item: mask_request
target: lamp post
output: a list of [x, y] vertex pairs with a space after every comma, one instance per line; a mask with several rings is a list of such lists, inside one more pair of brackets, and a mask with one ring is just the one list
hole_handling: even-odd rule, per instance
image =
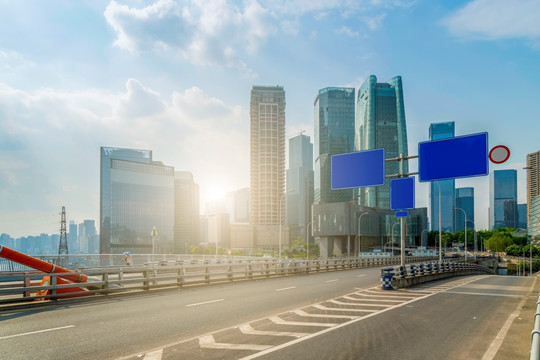
[[[361, 250], [361, 226], [360, 221], [363, 216], [368, 214], [368, 212], [361, 213], [358, 219], [358, 250]], [[359, 252], [360, 254], [360, 251]]]
[[455, 207], [454, 208], [454, 209], [459, 210], [463, 212], [465, 219], [465, 223], [464, 221], [465, 227], [465, 245], [464, 243], [465, 263], [467, 260], [467, 220], [466, 213], [463, 209]]
[[[308, 223], [306, 235], [306, 246], [307, 258], [309, 261], [309, 231], [310, 227], [312, 229], [313, 220]], [[311, 230], [311, 234], [313, 235], [313, 230]]]
[[282, 224], [281, 203], [286, 193], [292, 192], [294, 191], [293, 189], [289, 189], [289, 190], [283, 193], [282, 194], [279, 199], [279, 206], [278, 210], [279, 222], [279, 258], [281, 258], [282, 250]]
[[438, 193], [439, 206], [438, 207], [438, 213], [439, 233], [439, 261], [442, 262], [442, 218], [441, 213], [442, 215], [441, 202], [441, 188], [439, 182], [434, 182], [438, 187], [439, 192]]

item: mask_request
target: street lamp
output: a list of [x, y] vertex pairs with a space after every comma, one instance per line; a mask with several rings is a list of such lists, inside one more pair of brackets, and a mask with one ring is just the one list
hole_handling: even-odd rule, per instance
[[[361, 250], [361, 226], [360, 221], [363, 216], [368, 214], [368, 212], [361, 213], [358, 219], [358, 246], [358, 250]], [[359, 252], [360, 254], [360, 251]]]
[[312, 228], [313, 220], [308, 223], [306, 235], [306, 246], [307, 258], [309, 261], [309, 230], [311, 227], [311, 233], [313, 236], [313, 230]]
[[466, 263], [467, 259], [467, 218], [466, 213], [463, 209], [455, 207], [454, 208], [455, 210], [459, 210], [463, 212], [465, 219], [465, 223], [464, 221], [465, 227], [465, 242], [464, 246], [465, 260]]
[[439, 192], [438, 193], [439, 202], [438, 211], [439, 234], [439, 262], [442, 262], [442, 218], [441, 213], [442, 215], [441, 202], [441, 188], [439, 182], [435, 182], [435, 184], [437, 184]]
[[279, 206], [278, 210], [279, 222], [279, 258], [281, 258], [282, 250], [282, 224], [281, 203], [286, 193], [292, 192], [295, 190], [293, 189], [289, 189], [289, 190], [283, 193], [282, 194], [279, 199]]

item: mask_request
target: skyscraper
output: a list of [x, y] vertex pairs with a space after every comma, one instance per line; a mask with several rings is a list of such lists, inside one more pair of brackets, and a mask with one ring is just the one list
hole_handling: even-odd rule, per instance
[[490, 229], [497, 229], [497, 227], [504, 227], [517, 228], [518, 224], [517, 199], [517, 170], [494, 170], [490, 176], [490, 215], [489, 219], [490, 223]]
[[353, 200], [353, 189], [337, 190], [331, 190], [331, 156], [342, 153], [354, 152], [354, 130], [355, 88], [343, 88], [329, 87], [320, 90], [314, 102], [314, 201], [322, 203], [348, 202]]
[[530, 219], [531, 208], [532, 204], [532, 200], [535, 196], [540, 195], [540, 151], [536, 151], [538, 152], [528, 154], [526, 159], [527, 165], [526, 170], [527, 168], [527, 227], [529, 227], [531, 220], [535, 222], [540, 223], [540, 219]]
[[199, 186], [194, 181], [192, 173], [187, 171], [174, 171], [174, 230], [173, 253], [180, 253], [189, 254], [191, 247], [199, 244], [199, 218], [200, 214], [199, 209]]
[[68, 248], [71, 254], [75, 254], [80, 252], [79, 245], [77, 228], [77, 224], [72, 220], [71, 219], [69, 223], [68, 244]]
[[[403, 90], [401, 77], [397, 76], [391, 79], [386, 83], [378, 83], [376, 76], [372, 75], [363, 83], [358, 92], [355, 128], [355, 150], [360, 151], [385, 148], [385, 158], [395, 158], [402, 154], [407, 157], [408, 151], [405, 112], [404, 107]], [[366, 187], [358, 189], [358, 203], [364, 206], [390, 209], [390, 201], [389, 180], [384, 186], [374, 187]], [[399, 173], [399, 162], [386, 162], [386, 175], [394, 175]], [[406, 160], [402, 171], [408, 172], [408, 164]]]
[[[474, 187], [466, 187], [464, 188], [456, 188], [456, 207], [461, 209], [465, 212], [467, 220], [467, 228], [470, 229], [475, 226], [474, 203]], [[465, 220], [463, 212], [458, 210], [455, 214], [455, 232], [464, 230], [465, 226]]]
[[156, 228], [157, 234], [155, 252], [164, 252], [172, 250], [174, 219], [174, 168], [152, 160], [152, 151], [110, 148], [101, 147], [101, 221], [100, 252], [116, 254], [128, 251], [135, 253], [152, 253], [153, 249], [152, 229]]
[[284, 201], [282, 197], [284, 193], [285, 159], [285, 92], [282, 86], [253, 86], [251, 91], [250, 114], [250, 164], [251, 200], [250, 221], [255, 225], [278, 225], [283, 220], [284, 210]]
[[311, 205], [313, 202], [313, 145], [310, 141], [309, 136], [300, 134], [289, 139], [289, 167], [286, 173], [287, 184], [286, 203], [286, 223], [291, 228], [292, 238], [296, 239], [299, 235], [305, 239], [305, 232], [306, 226], [310, 221]]
[[[459, 210], [453, 210], [456, 206], [455, 187], [455, 179], [432, 181], [430, 187], [431, 223], [431, 231], [439, 231], [439, 188], [441, 193], [441, 225], [442, 231], [450, 232], [454, 232], [454, 229], [456, 212], [462, 212]], [[455, 122], [444, 122], [442, 123], [434, 123], [429, 126], [429, 140], [437, 140], [451, 138], [455, 136]]]

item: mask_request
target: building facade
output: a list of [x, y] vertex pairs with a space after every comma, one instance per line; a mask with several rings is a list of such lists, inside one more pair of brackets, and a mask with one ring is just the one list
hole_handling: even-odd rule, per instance
[[518, 228], [517, 195], [517, 170], [496, 170], [491, 173], [490, 178], [490, 229], [494, 230], [500, 227]]
[[[101, 147], [101, 222], [100, 253], [121, 254], [126, 251], [134, 253], [171, 252], [173, 247], [174, 213], [174, 168], [152, 160], [152, 151], [109, 148]], [[152, 236], [154, 226], [157, 231], [157, 236]]]
[[[401, 155], [408, 156], [408, 150], [402, 80], [400, 76], [395, 77], [384, 83], [378, 83], [376, 76], [372, 75], [363, 83], [358, 92], [355, 128], [355, 151], [361, 151], [385, 148], [385, 159], [395, 158]], [[390, 209], [390, 199], [389, 180], [384, 186], [359, 188], [358, 193], [358, 203], [363, 206], [384, 209]], [[395, 175], [399, 173], [399, 161], [385, 163], [386, 175]], [[403, 162], [403, 171], [408, 173], [408, 161]]]
[[[474, 187], [466, 187], [464, 188], [456, 188], [456, 208], [462, 209], [466, 215], [467, 225], [467, 229], [476, 228], [475, 224], [474, 203]], [[463, 231], [465, 228], [465, 217], [462, 211], [459, 210], [455, 212], [455, 232]]]
[[[441, 212], [441, 225], [442, 231], [454, 233], [455, 218], [459, 210], [455, 210], [456, 205], [455, 186], [455, 179], [432, 181], [430, 187], [430, 207], [431, 231], [439, 231], [439, 211]], [[430, 141], [455, 137], [455, 122], [430, 123], [429, 134]], [[440, 189], [440, 197], [441, 209], [439, 210], [439, 191]]]
[[195, 183], [192, 173], [187, 171], [174, 171], [174, 230], [173, 253], [177, 253], [189, 254], [191, 247], [199, 244], [199, 218], [200, 214], [199, 210], [200, 204], [199, 189], [199, 185]]
[[286, 223], [290, 231], [290, 239], [294, 240], [300, 237], [306, 239], [306, 227], [311, 220], [311, 206], [313, 202], [313, 145], [310, 141], [309, 136], [301, 134], [289, 139], [289, 167], [286, 173]]
[[529, 226], [530, 220], [530, 215], [532, 203], [532, 199], [540, 194], [540, 151], [528, 154], [526, 159], [527, 167], [526, 165], [527, 173], [527, 223]]
[[314, 202], [321, 203], [328, 203], [348, 201], [354, 200], [353, 189], [331, 190], [331, 156], [354, 151], [355, 88], [347, 88], [328, 87], [320, 90], [314, 102]]

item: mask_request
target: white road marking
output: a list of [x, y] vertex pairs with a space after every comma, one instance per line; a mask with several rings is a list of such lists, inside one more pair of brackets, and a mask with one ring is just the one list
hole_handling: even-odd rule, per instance
[[296, 314], [305, 317], [310, 317], [329, 318], [338, 318], [351, 319], [355, 319], [359, 317], [357, 316], [343, 315], [338, 315], [318, 314], [311, 314], [299, 309], [292, 311]]
[[161, 350], [154, 351], [146, 354], [143, 360], [161, 360], [163, 353], [163, 349], [159, 349]]
[[378, 307], [387, 307], [387, 308], [392, 306], [394, 305], [384, 304], [375, 304], [357, 303], [349, 303], [336, 300], [329, 300], [329, 302], [339, 305], [359, 306]]
[[243, 350], [262, 351], [268, 349], [272, 347], [272, 345], [266, 345], [244, 344], [220, 343], [216, 343], [214, 338], [211, 334], [203, 337], [199, 338], [199, 344], [201, 348], [218, 349]]
[[358, 277], [363, 277], [367, 275], [365, 274], [361, 274], [361, 275], [356, 276]]
[[456, 291], [447, 291], [444, 293], [453, 294], [472, 295], [490, 296], [509, 297], [515, 297], [520, 298], [523, 296], [519, 295], [504, 294], [488, 293], [466, 292]]
[[339, 279], [332, 279], [334, 280], [330, 280], [324, 281], [327, 283], [339, 281]]
[[297, 287], [295, 286], [291, 287], [289, 287], [277, 289], [274, 290], [276, 291], [282, 291], [287, 290], [294, 289]]
[[215, 299], [217, 300], [213, 300], [197, 303], [186, 305], [186, 307], [189, 307], [202, 305], [212, 303], [223, 301], [225, 300], [223, 299]]
[[306, 322], [302, 322], [288, 321], [284, 320], [277, 316], [274, 316], [267, 318], [276, 324], [281, 325], [291, 325], [310, 326], [327, 327], [331, 327], [339, 324], [334, 323], [324, 323]]
[[302, 337], [310, 334], [309, 333], [291, 332], [267, 331], [255, 330], [248, 324], [246, 324], [238, 327], [241, 332], [248, 335], [260, 335], [279, 336], [283, 336]]
[[75, 325], [70, 325], [66, 326], [60, 327], [41, 330], [30, 332], [12, 335], [1, 337], [0, 336], [0, 340], [17, 337], [22, 336], [30, 335], [40, 333], [53, 331], [70, 328], [75, 327]]
[[356, 298], [351, 296], [345, 295], [347, 296], [342, 296], [343, 298], [356, 301], [360, 301], [383, 302], [397, 302], [397, 303], [405, 301], [406, 300], [401, 300], [377, 299], [372, 299]]
[[332, 311], [354, 312], [377, 312], [380, 310], [372, 310], [358, 309], [340, 308], [336, 308], [328, 307], [318, 304], [313, 304], [315, 305], [311, 305], [311, 306], [321, 310]]

